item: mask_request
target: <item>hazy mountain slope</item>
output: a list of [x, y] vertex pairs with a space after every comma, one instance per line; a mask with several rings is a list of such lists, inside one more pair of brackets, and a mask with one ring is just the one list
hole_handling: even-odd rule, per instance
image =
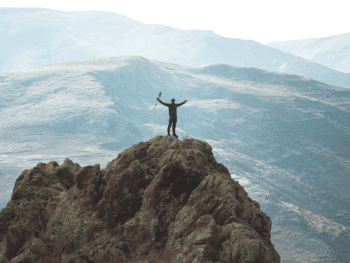
[[[122, 23], [129, 20], [121, 15], [97, 11], [91, 12], [64, 12], [47, 9], [33, 9], [29, 12], [25, 10], [8, 14], [8, 8], [0, 8], [0, 38], [7, 41], [0, 41], [0, 67], [2, 72], [10, 71], [59, 62], [71, 61], [82, 59], [94, 58], [115, 56], [116, 52], [114, 48], [108, 45], [114, 43], [109, 43], [108, 39], [114, 42], [116, 38], [110, 39], [109, 34], [113, 29], [118, 37], [122, 38], [123, 32], [128, 30], [128, 23]], [[110, 16], [120, 18], [116, 26], [111, 20]], [[136, 21], [130, 24], [138, 24]]]
[[341, 72], [348, 73], [350, 72], [350, 33], [341, 34], [327, 37], [319, 38], [297, 40], [283, 41], [279, 41], [271, 42], [266, 45], [276, 48], [283, 51], [306, 59], [313, 62], [318, 63]]
[[15, 180], [23, 170], [30, 169], [39, 162], [57, 161], [60, 165], [67, 157], [83, 166], [98, 163], [103, 167], [119, 153], [132, 145], [166, 133], [168, 122], [168, 109], [155, 100], [162, 91], [161, 101], [168, 102], [174, 97], [177, 103], [189, 101], [177, 109], [178, 120], [175, 131], [181, 138], [186, 135], [208, 142], [212, 147], [215, 158], [229, 169], [231, 176], [241, 184], [253, 199], [261, 203], [261, 208], [272, 220], [271, 239], [282, 260], [305, 262], [330, 262], [343, 260], [348, 244], [350, 222], [348, 204], [350, 200], [349, 192], [350, 152], [349, 138], [350, 134], [350, 91], [346, 88], [336, 87], [298, 76], [269, 72], [254, 68], [240, 68], [227, 65], [216, 64], [195, 68], [189, 68], [146, 59], [142, 57], [115, 57], [62, 63], [13, 72], [0, 74], [0, 144], [1, 201], [4, 205], [10, 198]]
[[[145, 24], [129, 18], [121, 14], [111, 12], [101, 11], [93, 10], [95, 11], [83, 12], [76, 12], [72, 19], [74, 19], [72, 25], [84, 35], [89, 36], [98, 41], [114, 49], [118, 48], [118, 47], [123, 39], [133, 28], [138, 27]], [[67, 12], [63, 12], [64, 15]]]
[[252, 41], [221, 37], [212, 31], [190, 30], [181, 30], [166, 26], [158, 25], [148, 25], [130, 19], [122, 15], [108, 12], [97, 11], [85, 12], [67, 12], [45, 9], [39, 9], [35, 11], [15, 13], [16, 9], [2, 8], [0, 28], [1, 38], [6, 40], [1, 44], [0, 63], [1, 72], [23, 69], [28, 67], [66, 61], [113, 56], [133, 55], [191, 67], [214, 63], [220, 63], [243, 67], [254, 67], [266, 70], [300, 75], [330, 84], [335, 85], [350, 87], [350, 74], [346, 74], [306, 60], [271, 47]]

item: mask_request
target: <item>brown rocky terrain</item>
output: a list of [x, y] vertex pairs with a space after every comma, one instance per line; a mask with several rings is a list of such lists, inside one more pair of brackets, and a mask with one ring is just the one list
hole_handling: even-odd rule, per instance
[[60, 166], [54, 161], [47, 164], [40, 163], [32, 169], [23, 171], [16, 181], [11, 198], [6, 207], [0, 211], [0, 263], [52, 263], [155, 262], [198, 262], [277, 263], [281, 259], [270, 240], [271, 220], [265, 213], [260, 210], [260, 205], [249, 197], [243, 187], [233, 179], [225, 166], [215, 161], [210, 144], [194, 139], [186, 139], [175, 141], [169, 136], [157, 136], [149, 141], [136, 144], [121, 153], [101, 170], [99, 164], [82, 167], [68, 159]]

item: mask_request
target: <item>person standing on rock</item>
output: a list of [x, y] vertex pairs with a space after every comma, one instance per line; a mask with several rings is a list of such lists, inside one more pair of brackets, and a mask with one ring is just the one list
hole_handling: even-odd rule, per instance
[[175, 129], [177, 120], [177, 115], [176, 108], [180, 106], [187, 102], [187, 100], [186, 99], [183, 103], [177, 104], [175, 104], [175, 100], [173, 97], [171, 100], [172, 103], [171, 104], [163, 103], [158, 97], [157, 99], [158, 101], [165, 106], [169, 107], [169, 118], [168, 133], [169, 137], [170, 135], [170, 128], [173, 123], [172, 129], [173, 131], [173, 136], [178, 137], [175, 133]]

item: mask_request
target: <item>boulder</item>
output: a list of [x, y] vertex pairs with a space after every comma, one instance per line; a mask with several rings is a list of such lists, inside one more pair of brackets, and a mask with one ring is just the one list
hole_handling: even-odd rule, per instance
[[277, 263], [281, 259], [270, 240], [271, 220], [260, 208], [259, 204], [250, 198], [240, 183], [232, 179], [227, 168], [214, 159], [211, 147], [208, 143], [194, 139], [175, 140], [167, 136], [157, 136], [149, 141], [136, 144], [121, 153], [101, 170], [99, 164], [82, 167], [67, 158], [60, 167], [56, 162], [40, 163], [31, 170], [25, 170], [16, 181], [11, 198], [6, 207], [0, 211], [0, 263], [43, 263], [50, 262], [54, 263], [153, 262], [224, 262]]

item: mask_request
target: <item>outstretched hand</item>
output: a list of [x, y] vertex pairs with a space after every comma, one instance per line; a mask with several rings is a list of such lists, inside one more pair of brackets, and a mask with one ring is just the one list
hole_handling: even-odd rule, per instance
[[185, 100], [186, 103], [188, 100]]

